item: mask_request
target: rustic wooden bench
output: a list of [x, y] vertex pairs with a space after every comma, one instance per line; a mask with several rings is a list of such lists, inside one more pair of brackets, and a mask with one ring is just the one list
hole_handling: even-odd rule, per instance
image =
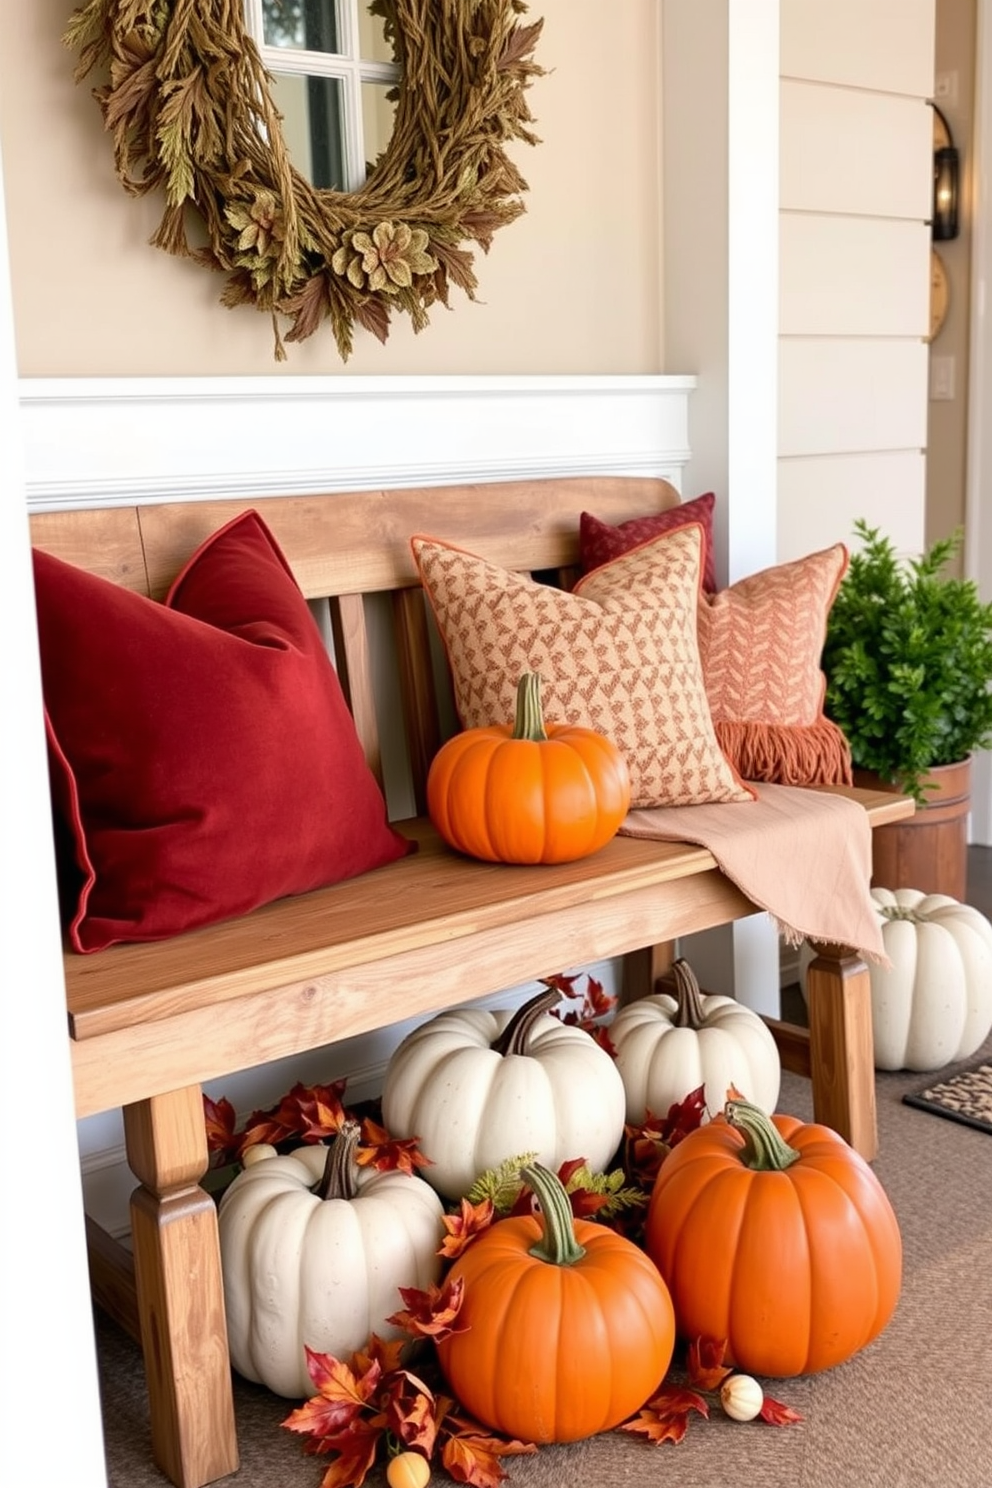
[[[88, 1227], [95, 1298], [143, 1342], [156, 1461], [174, 1483], [193, 1488], [233, 1473], [238, 1461], [214, 1203], [199, 1184], [208, 1166], [201, 1096], [202, 1083], [601, 959], [623, 957], [622, 1000], [650, 992], [675, 939], [755, 912], [703, 848], [618, 837], [592, 857], [561, 866], [516, 867], [465, 860], [445, 847], [424, 816], [426, 771], [452, 717], [408, 540], [413, 532], [434, 533], [509, 569], [556, 573], [564, 584], [575, 571], [579, 514], [585, 508], [614, 523], [679, 500], [661, 479], [593, 478], [345, 494], [54, 512], [32, 518], [32, 541], [58, 557], [157, 598], [199, 543], [247, 505], [258, 509], [280, 543], [306, 596], [326, 606], [336, 661], [368, 760], [381, 781], [383, 729], [404, 732], [412, 819], [400, 825], [419, 842], [419, 852], [359, 878], [165, 941], [64, 957], [68, 1020], [78, 1117], [122, 1107], [128, 1160], [139, 1183], [132, 1200], [132, 1255], [94, 1225]], [[867, 969], [844, 947], [825, 946], [809, 973], [809, 1029], [773, 1023], [785, 1067], [811, 1077], [816, 1117], [836, 1128], [870, 1160], [876, 1149], [874, 1079]], [[385, 718], [375, 682], [367, 610], [385, 606], [394, 623], [396, 695]], [[888, 794], [852, 789], [875, 826], [909, 814], [912, 804]]]

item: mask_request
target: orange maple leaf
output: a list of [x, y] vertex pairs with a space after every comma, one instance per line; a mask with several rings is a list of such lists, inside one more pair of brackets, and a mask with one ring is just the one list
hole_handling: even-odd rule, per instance
[[454, 1325], [462, 1304], [464, 1291], [464, 1280], [459, 1278], [440, 1287], [431, 1282], [427, 1291], [411, 1288], [398, 1288], [406, 1308], [387, 1318], [388, 1322], [415, 1336], [434, 1338], [436, 1342], [452, 1333], [466, 1330]]
[[379, 1171], [401, 1171], [413, 1176], [416, 1169], [431, 1165], [431, 1161], [417, 1148], [418, 1138], [392, 1139], [387, 1130], [367, 1116], [362, 1122], [362, 1144], [355, 1152], [356, 1162], [361, 1166], [370, 1166]]
[[802, 1417], [798, 1412], [765, 1394], [759, 1415], [762, 1420], [769, 1424], [780, 1426], [790, 1425], [801, 1421]]
[[508, 1476], [501, 1466], [499, 1459], [503, 1456], [533, 1454], [537, 1449], [534, 1444], [491, 1437], [469, 1425], [467, 1429], [447, 1437], [442, 1452], [442, 1462], [445, 1469], [455, 1481], [471, 1484], [475, 1488], [494, 1488]]
[[733, 1370], [724, 1364], [727, 1347], [727, 1339], [718, 1340], [705, 1336], [700, 1336], [690, 1343], [687, 1353], [686, 1369], [691, 1383], [701, 1390], [717, 1390], [722, 1382]]
[[355, 1352], [351, 1360], [351, 1367], [358, 1375], [364, 1375], [373, 1362], [378, 1364], [384, 1377], [401, 1368], [402, 1354], [408, 1343], [402, 1338], [385, 1340], [373, 1332], [364, 1348]]
[[461, 1255], [477, 1236], [492, 1224], [495, 1212], [492, 1200], [487, 1198], [477, 1204], [472, 1204], [467, 1198], [461, 1197], [459, 1214], [447, 1214], [442, 1217], [447, 1233], [438, 1253], [448, 1259], [454, 1259]]
[[376, 1393], [382, 1374], [382, 1369], [379, 1362], [373, 1358], [359, 1374], [348, 1364], [329, 1354], [312, 1350], [308, 1345], [304, 1345], [308, 1372], [320, 1397], [329, 1402], [353, 1403], [358, 1407], [362, 1406]]

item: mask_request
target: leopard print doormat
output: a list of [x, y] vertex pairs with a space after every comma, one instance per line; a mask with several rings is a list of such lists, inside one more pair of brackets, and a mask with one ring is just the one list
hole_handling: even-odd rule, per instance
[[934, 1081], [921, 1090], [903, 1095], [903, 1101], [907, 1104], [988, 1132], [992, 1133], [992, 1064], [987, 1059], [943, 1080]]

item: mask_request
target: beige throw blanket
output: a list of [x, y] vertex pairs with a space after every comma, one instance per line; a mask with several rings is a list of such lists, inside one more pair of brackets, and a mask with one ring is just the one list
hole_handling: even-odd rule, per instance
[[797, 944], [805, 937], [852, 947], [868, 960], [886, 963], [880, 925], [870, 897], [871, 859], [871, 829], [864, 809], [849, 799], [826, 792], [759, 783], [757, 801], [635, 810], [629, 812], [619, 831], [624, 835], [687, 842], [707, 848], [723, 872], [758, 906], [768, 911], [788, 943]]

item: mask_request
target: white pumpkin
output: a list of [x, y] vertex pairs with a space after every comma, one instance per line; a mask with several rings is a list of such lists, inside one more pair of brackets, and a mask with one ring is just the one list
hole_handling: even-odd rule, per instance
[[730, 1085], [770, 1115], [775, 1109], [780, 1091], [781, 1063], [776, 1043], [761, 1016], [728, 996], [702, 993], [691, 969], [681, 957], [672, 967], [676, 994], [657, 993], [631, 1002], [619, 1010], [608, 1030], [625, 1091], [627, 1122], [642, 1122], [648, 1109], [656, 1116], [665, 1116], [670, 1107], [703, 1085], [707, 1113], [710, 1117], [723, 1109]]
[[382, 1099], [383, 1122], [394, 1138], [414, 1137], [433, 1165], [423, 1170], [425, 1179], [450, 1200], [466, 1194], [479, 1174], [513, 1157], [536, 1153], [535, 1160], [554, 1171], [567, 1159], [583, 1158], [593, 1170], [602, 1170], [618, 1151], [623, 1132], [625, 1100], [622, 1080], [611, 1058], [584, 1029], [563, 1022], [546, 1011], [560, 996], [550, 988], [516, 1011], [467, 1008], [442, 1013], [413, 1030], [396, 1048], [386, 1068]]
[[[444, 1237], [443, 1208], [433, 1188], [414, 1175], [357, 1166], [352, 1155], [359, 1129], [351, 1122], [329, 1148], [319, 1145], [302, 1146], [291, 1154], [263, 1157], [239, 1173], [222, 1197], [219, 1208], [220, 1247], [230, 1355], [233, 1366], [244, 1377], [288, 1398], [305, 1398], [315, 1393], [307, 1368], [304, 1346], [344, 1358], [365, 1345], [373, 1332], [386, 1339], [402, 1336], [385, 1318], [403, 1308], [399, 1287], [425, 1288], [439, 1280], [443, 1263], [438, 1251]], [[329, 1165], [330, 1197], [318, 1193]]]
[[[882, 925], [882, 938], [891, 969], [869, 963], [875, 1067], [881, 1070], [929, 1071], [971, 1055], [992, 1030], [992, 923], [977, 910], [943, 894], [925, 894], [920, 890], [873, 888], [870, 893]], [[806, 972], [816, 950], [804, 945], [800, 959], [801, 988], [806, 995]]]

